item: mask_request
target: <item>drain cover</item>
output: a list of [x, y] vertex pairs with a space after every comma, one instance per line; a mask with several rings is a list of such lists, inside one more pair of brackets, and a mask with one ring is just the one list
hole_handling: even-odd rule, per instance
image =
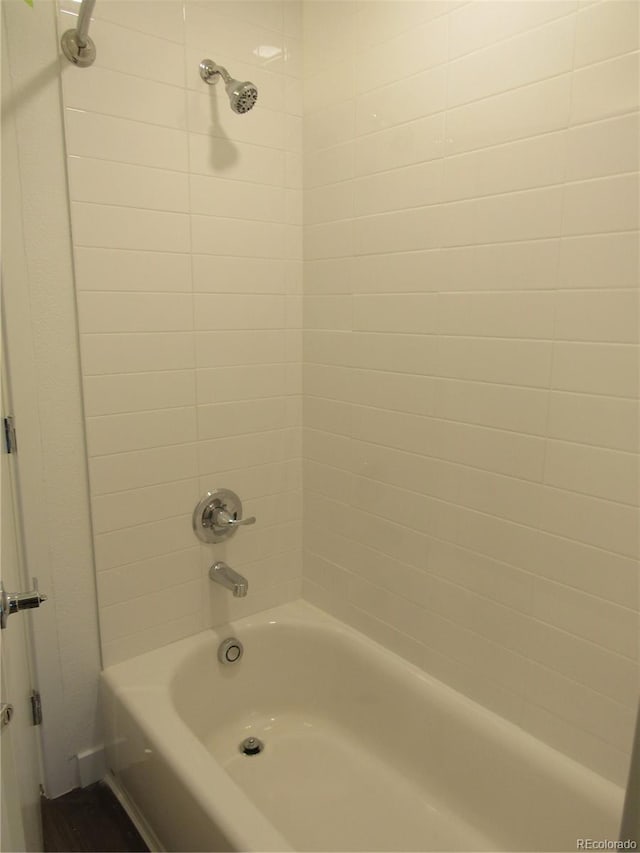
[[254, 737], [249, 737], [241, 742], [239, 749], [243, 754], [251, 756], [261, 753], [264, 749], [264, 745], [262, 741]]

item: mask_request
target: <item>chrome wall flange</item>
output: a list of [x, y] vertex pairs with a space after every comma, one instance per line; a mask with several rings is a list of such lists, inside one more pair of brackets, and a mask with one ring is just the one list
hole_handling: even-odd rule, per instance
[[79, 42], [77, 29], [68, 30], [61, 36], [61, 47], [66, 58], [73, 64], [79, 67], [88, 67], [94, 63], [96, 56], [96, 51], [95, 44], [87, 34], [84, 38], [84, 45]]
[[223, 541], [233, 536], [238, 527], [252, 525], [257, 521], [255, 517], [243, 519], [242, 514], [242, 504], [237, 494], [227, 489], [216, 489], [207, 493], [200, 501], [194, 511], [192, 519], [193, 529], [197, 537], [202, 541], [210, 544]]

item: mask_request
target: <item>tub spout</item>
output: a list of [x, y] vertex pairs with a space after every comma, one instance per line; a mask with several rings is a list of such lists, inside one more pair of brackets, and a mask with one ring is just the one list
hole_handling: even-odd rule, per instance
[[248, 580], [236, 572], [223, 561], [218, 561], [211, 566], [209, 570], [209, 577], [213, 582], [218, 583], [231, 591], [234, 597], [246, 597], [248, 590]]

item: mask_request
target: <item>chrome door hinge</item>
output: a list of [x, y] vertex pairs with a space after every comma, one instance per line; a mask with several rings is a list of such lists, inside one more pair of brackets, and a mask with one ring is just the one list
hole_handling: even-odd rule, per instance
[[6, 453], [11, 454], [15, 454], [17, 451], [17, 437], [14, 418], [13, 416], [8, 416], [3, 418], [4, 445]]
[[9, 725], [13, 717], [14, 713], [14, 709], [12, 704], [8, 703], [0, 703], [0, 728], [4, 728]]
[[41, 696], [38, 690], [33, 690], [30, 696], [33, 726], [37, 726], [41, 725], [43, 717], [42, 712], [42, 707]]

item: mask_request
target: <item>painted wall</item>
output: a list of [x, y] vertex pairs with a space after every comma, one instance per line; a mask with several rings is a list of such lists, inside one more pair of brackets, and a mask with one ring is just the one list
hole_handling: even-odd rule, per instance
[[[243, 614], [266, 608], [299, 595], [301, 570], [300, 429], [301, 401], [301, 159], [300, 8], [297, 3], [240, 3], [151, 0], [123, 3], [99, 0], [90, 32], [97, 46], [97, 63], [86, 70], [64, 65], [62, 79], [95, 552], [103, 655], [106, 665]], [[246, 515], [255, 514], [259, 522], [223, 545], [200, 547], [191, 529], [191, 513], [204, 492], [223, 486], [239, 493]], [[209, 87], [199, 77], [199, 62], [208, 57], [258, 85], [260, 108], [242, 117], [231, 112], [223, 86]], [[238, 601], [206, 578], [212, 560], [223, 559], [249, 579], [250, 596]], [[59, 18], [60, 31], [74, 25], [77, 3], [62, 0]]]
[[12, 401], [18, 434], [17, 461], [28, 576], [38, 576], [40, 588], [49, 598], [39, 610], [21, 617], [31, 621], [36, 661], [33, 685], [39, 688], [43, 702], [42, 737], [46, 795], [55, 797], [80, 784], [80, 769], [75, 756], [98, 745], [102, 739], [97, 700], [100, 655], [90, 522], [67, 194], [54, 4], [40, 1], [30, 8], [21, 0], [2, 2], [2, 298]]
[[305, 3], [305, 245], [304, 368], [305, 595], [443, 680], [611, 779], [624, 783], [638, 692], [638, 4], [629, 2], [477, 3], [409, 2], [325, 3]]

